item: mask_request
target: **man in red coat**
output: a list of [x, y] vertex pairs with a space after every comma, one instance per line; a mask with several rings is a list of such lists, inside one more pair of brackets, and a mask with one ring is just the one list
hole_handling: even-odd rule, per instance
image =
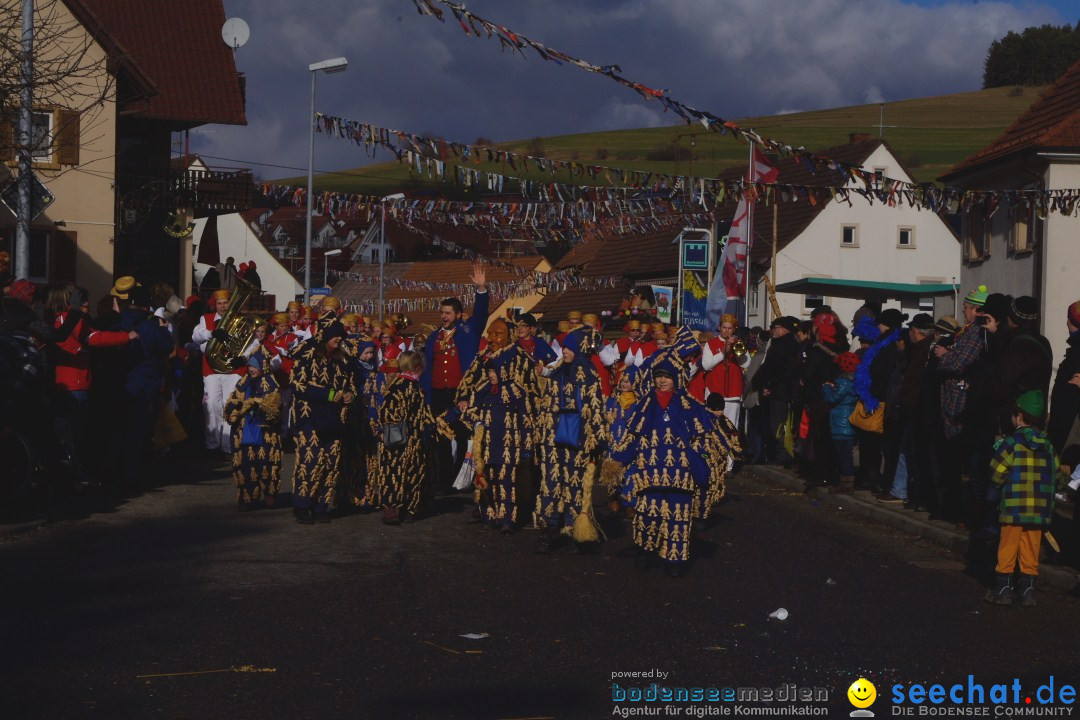
[[737, 320], [733, 314], [725, 314], [720, 317], [719, 335], [706, 343], [702, 349], [701, 368], [704, 373], [707, 406], [714, 410], [722, 410], [735, 426], [739, 427], [743, 390], [743, 369], [749, 365], [750, 357], [748, 351], [737, 355], [730, 350], [737, 339], [735, 335]]

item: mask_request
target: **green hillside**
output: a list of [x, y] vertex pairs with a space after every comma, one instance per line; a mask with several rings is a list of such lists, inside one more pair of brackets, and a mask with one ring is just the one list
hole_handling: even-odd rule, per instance
[[[886, 103], [884, 107], [884, 136], [918, 181], [932, 180], [994, 139], [1039, 97], [1044, 88], [995, 88], [995, 89]], [[496, 144], [500, 148], [584, 163], [672, 174], [717, 175], [721, 170], [747, 162], [747, 147], [729, 136], [681, 124], [667, 127], [556, 136]], [[814, 150], [846, 143], [851, 132], [878, 135], [880, 105], [872, 104], [798, 113], [741, 119], [737, 123], [766, 137]], [[377, 195], [398, 190], [439, 187], [439, 182], [411, 180], [408, 169], [394, 161], [316, 177], [316, 189]], [[534, 170], [524, 173], [505, 166], [469, 163], [471, 167], [538, 179], [552, 177]], [[342, 153], [350, 152], [349, 144], [317, 135], [316, 143], [338, 143]], [[306, 177], [280, 179], [283, 184], [305, 186]], [[448, 195], [461, 194], [452, 183], [445, 188]], [[363, 150], [355, 148], [358, 161], [363, 157]], [[564, 173], [558, 180], [573, 182]], [[474, 138], [450, 138], [468, 142]]]

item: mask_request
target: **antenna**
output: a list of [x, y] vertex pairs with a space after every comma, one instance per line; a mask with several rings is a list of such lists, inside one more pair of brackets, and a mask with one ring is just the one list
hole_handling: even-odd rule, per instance
[[242, 18], [231, 18], [226, 21], [221, 29], [222, 38], [226, 45], [235, 51], [246, 44], [250, 37], [250, 30], [248, 25]]

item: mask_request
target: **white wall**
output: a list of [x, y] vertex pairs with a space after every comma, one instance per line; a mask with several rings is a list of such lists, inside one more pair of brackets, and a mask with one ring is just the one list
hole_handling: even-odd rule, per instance
[[[959, 281], [961, 267], [959, 243], [944, 222], [934, 213], [899, 204], [892, 208], [875, 200], [872, 205], [860, 196], [852, 195], [850, 208], [846, 202], [833, 202], [825, 207], [800, 236], [778, 253], [776, 284], [815, 276], [854, 280], [906, 283]], [[883, 166], [887, 176], [910, 181], [885, 147], [879, 147], [863, 165], [867, 170]], [[783, 314], [809, 319], [802, 295], [778, 293], [778, 300]], [[824, 302], [832, 307], [844, 324], [848, 325], [855, 311], [864, 303], [860, 300], [824, 297]], [[750, 325], [761, 325], [766, 311], [771, 316], [766, 290], [762, 285], [757, 306], [751, 304]], [[858, 229], [858, 247], [841, 246], [843, 225], [856, 225]], [[914, 228], [914, 248], [899, 248], [897, 244], [899, 227]], [[760, 205], [755, 218], [757, 223], [769, 223], [769, 229], [762, 234], [767, 237], [771, 234], [771, 209]], [[938, 299], [933, 315], [953, 314], [953, 298]], [[900, 307], [900, 302], [887, 302], [886, 307]], [[912, 315], [919, 310], [912, 307], [903, 310]]]
[[[239, 213], [219, 216], [217, 221], [221, 261], [230, 256], [234, 257], [237, 267], [243, 262], [254, 260], [256, 264], [256, 270], [261, 279], [263, 292], [276, 295], [276, 301], [279, 310], [285, 308], [287, 302], [293, 300], [295, 296], [303, 294], [303, 288], [266, 248], [255, 235]], [[194, 262], [198, 256], [198, 249], [206, 223], [206, 218], [195, 220], [196, 227], [193, 233], [193, 262], [197, 282], [200, 282], [211, 266]]]
[[[1052, 212], [1047, 215], [1042, 251], [1043, 267], [1043, 290], [1041, 299], [1042, 331], [1050, 341], [1054, 350], [1055, 366], [1063, 359], [1067, 346], [1068, 333], [1065, 323], [1067, 307], [1080, 298], [1080, 217], [1065, 217], [1060, 213]], [[1046, 173], [1046, 188], [1080, 188], [1080, 164], [1053, 163]]]

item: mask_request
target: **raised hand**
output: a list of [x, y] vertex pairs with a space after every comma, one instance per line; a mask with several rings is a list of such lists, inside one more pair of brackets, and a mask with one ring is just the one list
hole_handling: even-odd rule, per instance
[[473, 266], [471, 279], [473, 284], [476, 285], [478, 290], [486, 290], [486, 271], [483, 264], [474, 261]]

